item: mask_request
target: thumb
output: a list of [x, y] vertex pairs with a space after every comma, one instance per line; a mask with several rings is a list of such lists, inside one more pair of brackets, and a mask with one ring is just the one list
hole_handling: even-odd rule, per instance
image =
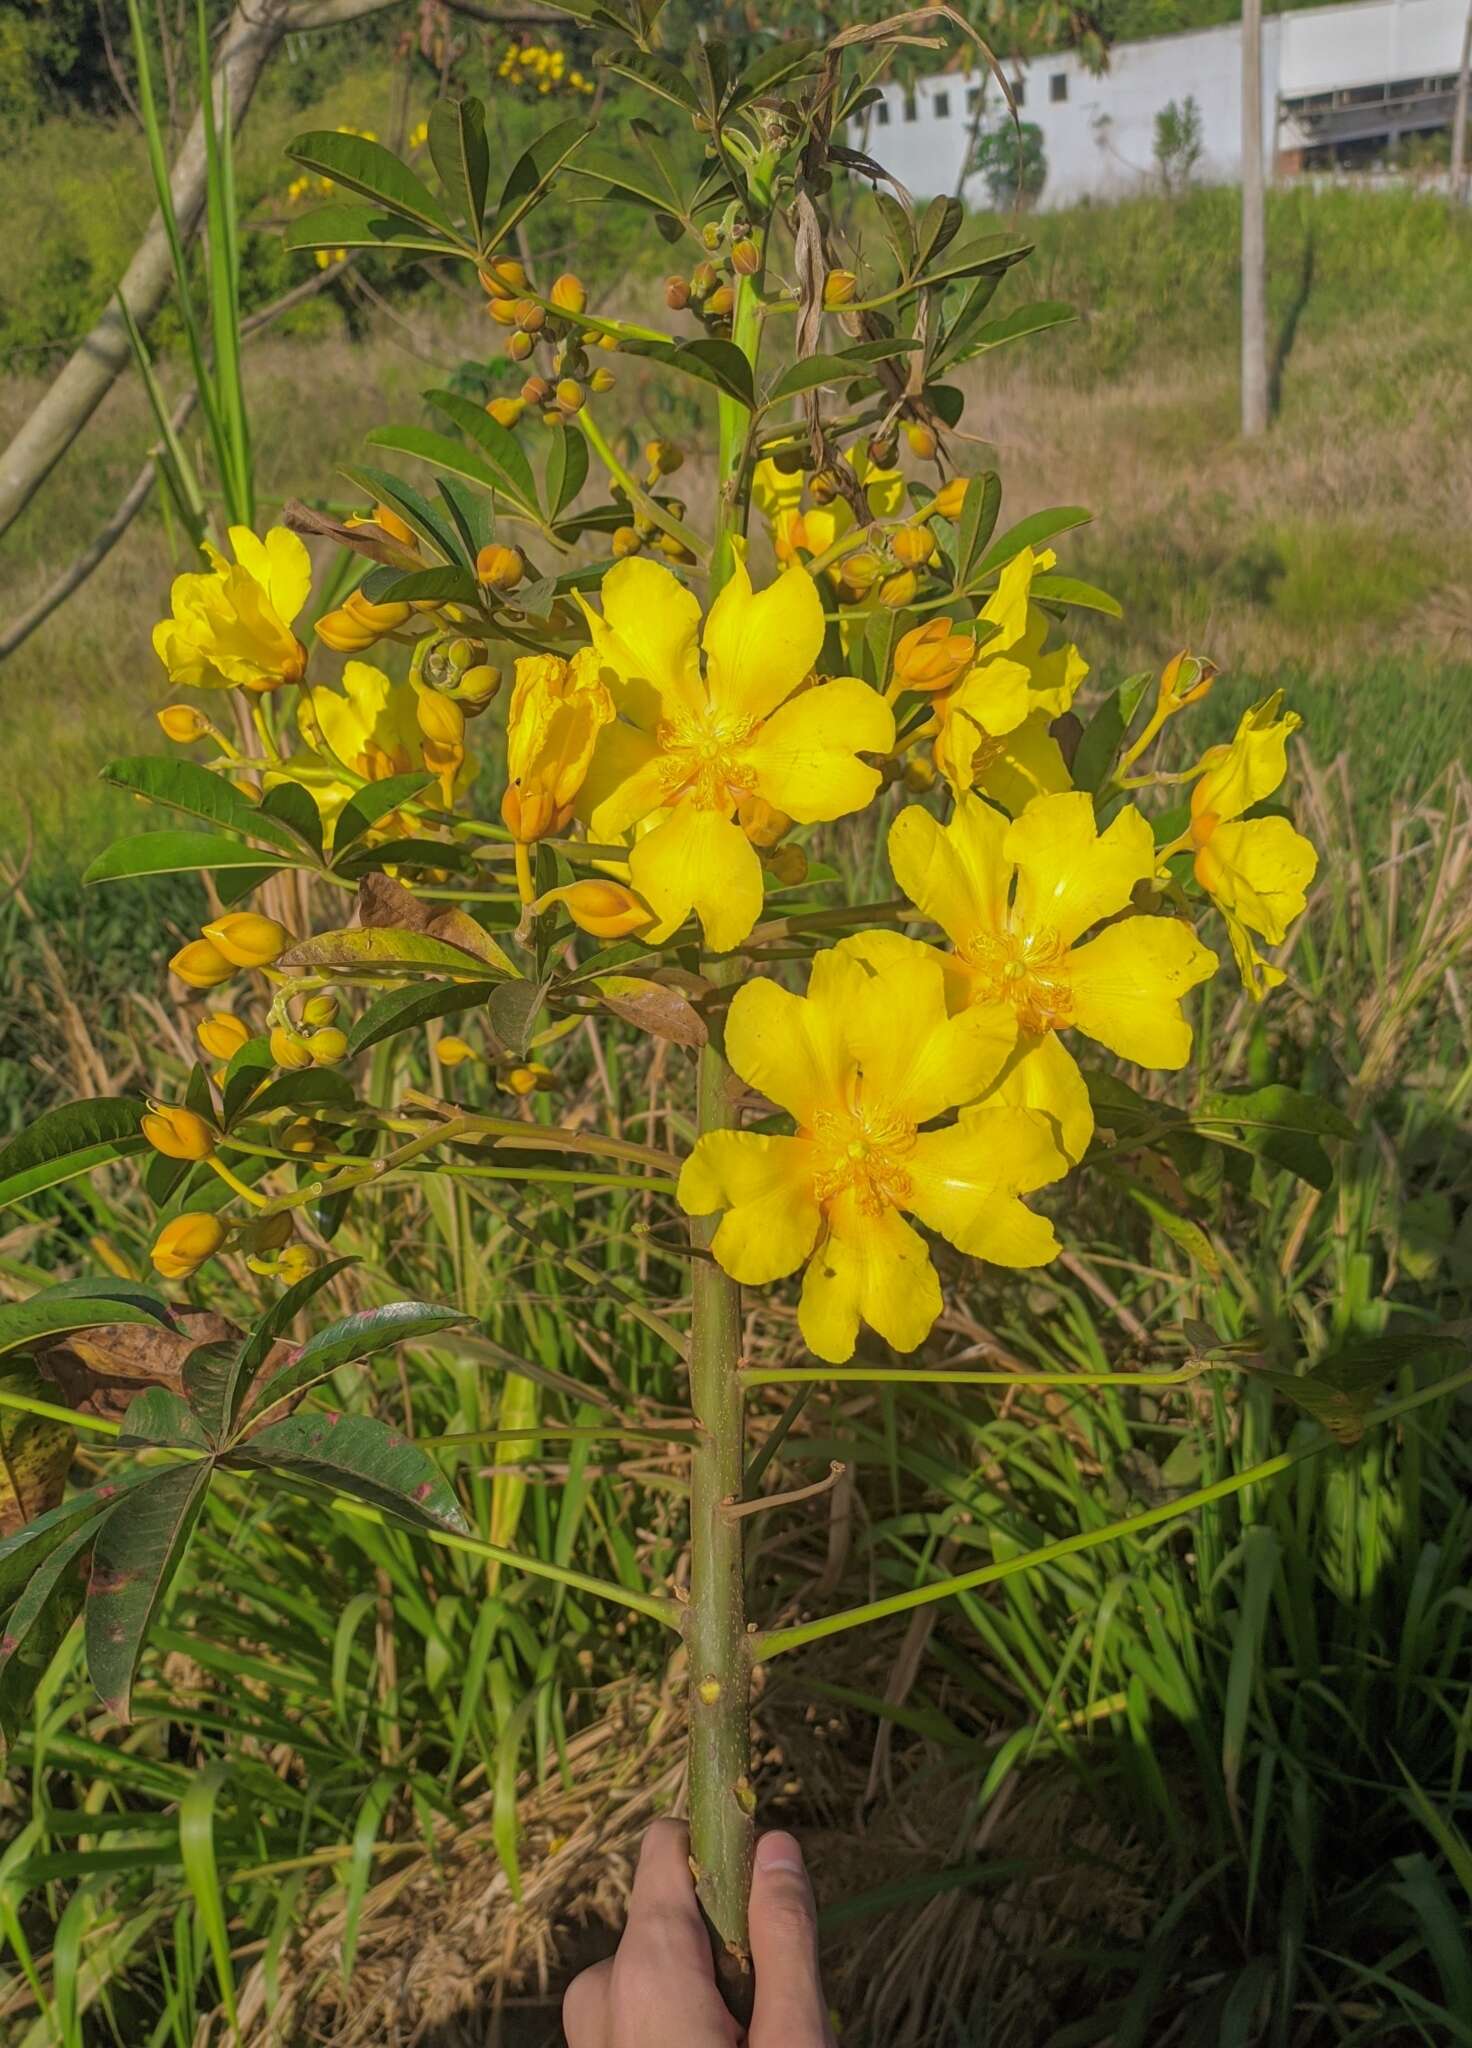
[[815, 1902], [798, 1842], [791, 1834], [774, 1831], [764, 1835], [757, 1844], [749, 1911], [749, 1926], [755, 1972], [755, 2007], [749, 2039], [752, 2048], [832, 2048], [819, 1972]]

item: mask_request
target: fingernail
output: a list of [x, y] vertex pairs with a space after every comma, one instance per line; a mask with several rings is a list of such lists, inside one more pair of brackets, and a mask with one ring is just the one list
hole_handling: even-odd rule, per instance
[[761, 1836], [755, 1848], [755, 1866], [762, 1871], [789, 1871], [806, 1876], [801, 1849], [795, 1837], [783, 1831], [770, 1831]]

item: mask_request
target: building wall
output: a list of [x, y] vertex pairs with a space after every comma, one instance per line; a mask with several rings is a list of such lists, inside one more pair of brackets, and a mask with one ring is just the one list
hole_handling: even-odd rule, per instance
[[[1094, 76], [1070, 53], [1005, 63], [1006, 74], [1021, 86], [1020, 116], [1041, 130], [1048, 172], [1041, 204], [1059, 206], [1088, 196], [1117, 197], [1155, 181], [1154, 130], [1156, 117], [1168, 104], [1194, 97], [1201, 114], [1203, 154], [1195, 174], [1203, 182], [1233, 182], [1240, 173], [1241, 24], [1116, 45], [1107, 72]], [[1351, 0], [1351, 4], [1270, 16], [1263, 23], [1264, 141], [1269, 171], [1280, 148], [1292, 151], [1298, 138], [1278, 132], [1278, 99], [1454, 72], [1459, 64], [1464, 0]], [[1006, 116], [1000, 89], [988, 75], [952, 73], [918, 81], [910, 96], [897, 86], [885, 88], [885, 118], [872, 111], [867, 141], [874, 154], [917, 198], [957, 191], [969, 142], [971, 94], [980, 87], [987, 123]], [[986, 194], [974, 179], [964, 195], [982, 204]]]

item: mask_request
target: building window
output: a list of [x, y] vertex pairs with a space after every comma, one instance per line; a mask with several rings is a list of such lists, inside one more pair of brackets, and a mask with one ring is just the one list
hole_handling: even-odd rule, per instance
[[917, 104], [916, 97], [912, 91], [905, 96], [903, 107], [903, 117], [905, 122], [910, 123], [916, 121], [917, 111]]
[[941, 91], [933, 94], [933, 109], [934, 117], [938, 120], [944, 120], [949, 118], [950, 110], [950, 101], [949, 92]]
[[1019, 75], [1012, 80], [1012, 95], [1015, 106], [1021, 108], [1026, 102], [1026, 89], [1025, 80]]
[[1050, 100], [1055, 103], [1065, 102], [1068, 97], [1068, 74], [1057, 73], [1050, 76]]
[[889, 125], [890, 119], [890, 110], [888, 102], [881, 98], [875, 103], [874, 110], [876, 125], [881, 127]]
[[983, 93], [983, 87], [975, 86], [968, 89], [966, 95], [966, 110], [968, 114], [975, 114], [982, 103]]

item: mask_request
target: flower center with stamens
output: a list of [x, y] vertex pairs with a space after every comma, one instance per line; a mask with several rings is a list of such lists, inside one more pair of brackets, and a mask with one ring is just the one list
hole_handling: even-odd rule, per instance
[[912, 1179], [902, 1162], [915, 1145], [916, 1126], [899, 1115], [860, 1107], [847, 1112], [819, 1111], [811, 1133], [815, 1145], [813, 1191], [821, 1206], [845, 1192], [852, 1192], [864, 1214], [878, 1217], [886, 1208], [902, 1206], [911, 1194]]
[[1020, 1030], [1036, 1036], [1072, 1023], [1074, 1000], [1067, 969], [1068, 948], [1056, 931], [1043, 926], [1032, 931], [979, 932], [959, 949], [973, 976], [973, 1001], [1005, 1002], [1016, 1011]]
[[670, 802], [687, 801], [699, 808], [729, 812], [752, 788], [752, 771], [741, 755], [761, 722], [750, 716], [721, 715], [709, 707], [702, 715], [681, 711], [660, 723], [655, 736], [661, 753], [660, 776]]

